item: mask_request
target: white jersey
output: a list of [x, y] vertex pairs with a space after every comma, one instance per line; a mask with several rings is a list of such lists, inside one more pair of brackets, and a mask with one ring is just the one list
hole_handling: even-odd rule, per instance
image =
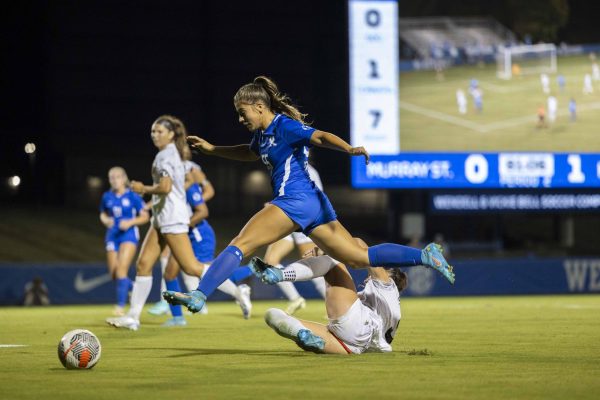
[[401, 317], [401, 312], [399, 299], [400, 297], [399, 292], [394, 282], [385, 283], [376, 279], [369, 279], [366, 283], [364, 289], [358, 293], [359, 298], [363, 304], [370, 308], [380, 317], [382, 329], [374, 335], [372, 342], [367, 351], [391, 351], [391, 343], [397, 331]]
[[162, 177], [167, 176], [171, 178], [172, 182], [172, 187], [170, 192], [166, 195], [152, 195], [152, 203], [153, 217], [152, 222], [154, 227], [161, 230], [164, 233], [176, 233], [174, 232], [164, 232], [163, 228], [171, 226], [189, 225], [189, 214], [186, 202], [186, 195], [184, 186], [185, 178], [185, 169], [178, 151], [174, 143], [170, 143], [156, 155], [152, 167], [152, 175], [154, 184], [158, 184]]
[[188, 160], [184, 160], [183, 162], [186, 174], [190, 172], [194, 169], [198, 169], [196, 170], [202, 171], [201, 167], [196, 163], [194, 161]]

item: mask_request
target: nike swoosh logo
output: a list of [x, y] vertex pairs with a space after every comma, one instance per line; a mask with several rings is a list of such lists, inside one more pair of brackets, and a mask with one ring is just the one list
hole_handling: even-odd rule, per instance
[[85, 293], [90, 291], [112, 280], [112, 276], [108, 273], [85, 280], [84, 281], [83, 274], [80, 270], [76, 276], [74, 282], [74, 286], [76, 291], [80, 293]]
[[440, 267], [442, 265], [441, 261], [440, 261], [434, 257], [432, 257], [432, 260], [437, 267]]

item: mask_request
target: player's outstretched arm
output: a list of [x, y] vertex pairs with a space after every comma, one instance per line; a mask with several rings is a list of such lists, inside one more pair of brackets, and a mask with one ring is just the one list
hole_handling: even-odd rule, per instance
[[349, 144], [339, 137], [331, 133], [318, 130], [315, 130], [312, 135], [310, 140], [312, 144], [319, 147], [323, 147], [348, 153], [352, 156], [364, 156], [367, 164], [368, 164], [370, 158], [369, 154], [364, 147], [353, 147]]
[[187, 136], [187, 140], [191, 147], [204, 153], [205, 154], [241, 161], [255, 161], [259, 159], [259, 156], [253, 152], [248, 144], [237, 145], [233, 146], [216, 146], [197, 136]]

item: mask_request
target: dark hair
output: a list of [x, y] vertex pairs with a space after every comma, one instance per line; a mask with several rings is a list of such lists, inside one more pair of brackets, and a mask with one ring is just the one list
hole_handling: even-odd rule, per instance
[[187, 134], [187, 130], [183, 122], [178, 118], [174, 116], [170, 115], [160, 115], [154, 122], [154, 124], [159, 124], [163, 126], [170, 131], [174, 131], [174, 142], [176, 146], [180, 156], [182, 160], [189, 159], [188, 157], [191, 153], [186, 140]]
[[234, 106], [241, 103], [254, 104], [260, 101], [264, 103], [268, 108], [277, 113], [284, 114], [293, 119], [304, 123], [307, 115], [300, 112], [296, 106], [291, 103], [291, 99], [286, 95], [280, 92], [275, 82], [269, 78], [264, 76], [257, 76], [252, 82], [241, 87], [234, 96]]
[[388, 270], [390, 274], [390, 278], [393, 280], [397, 287], [399, 292], [401, 293], [407, 286], [408, 285], [408, 281], [407, 274], [402, 271], [401, 269], [397, 268], [393, 268]]

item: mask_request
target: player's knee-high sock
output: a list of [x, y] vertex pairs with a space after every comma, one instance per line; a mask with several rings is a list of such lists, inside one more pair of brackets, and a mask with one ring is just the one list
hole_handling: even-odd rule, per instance
[[[239, 290], [237, 286], [229, 279], [224, 280], [217, 288], [220, 291], [224, 293], [229, 295], [239, 301]], [[207, 272], [211, 269], [212, 265], [205, 265], [202, 276], [202, 280], [206, 276]]]
[[241, 250], [235, 246], [227, 246], [213, 262], [210, 269], [201, 280], [197, 290], [201, 291], [208, 298], [220, 284], [226, 280], [241, 263], [244, 256]]
[[283, 277], [284, 281], [307, 281], [318, 277], [322, 277], [338, 264], [328, 257], [324, 257], [322, 258], [316, 258], [298, 261], [288, 265], [283, 270]]
[[195, 276], [186, 274], [185, 272], [181, 271], [181, 273], [185, 286], [186, 287], [188, 291], [196, 290], [198, 286], [199, 282], [199, 278]]
[[390, 268], [401, 267], [407, 267], [419, 265], [422, 265], [421, 256], [421, 250], [415, 248], [389, 243], [385, 243], [378, 245], [369, 247], [368, 249], [369, 265], [376, 267], [386, 267]]
[[327, 298], [326, 297], [326, 282], [324, 277], [317, 277], [312, 280], [313, 283], [315, 287], [323, 299]]
[[[162, 254], [160, 258], [161, 272], [161, 292], [159, 293], [163, 293], [166, 289], [166, 283], [164, 277], [165, 272], [168, 262], [169, 256], [162, 256]], [[162, 302], [162, 297], [161, 300]]]
[[296, 340], [298, 332], [303, 329], [307, 329], [299, 320], [289, 315], [282, 310], [274, 308], [270, 308], [265, 315], [265, 322], [281, 336], [289, 339]]
[[140, 315], [144, 305], [149, 295], [152, 285], [153, 276], [136, 276], [135, 282], [132, 293], [130, 311], [129, 309], [128, 315], [137, 320], [139, 320]]
[[245, 265], [241, 266], [234, 271], [230, 278], [233, 282], [237, 284], [239, 282], [253, 275], [253, 273], [249, 266]]
[[286, 281], [281, 282], [277, 283], [277, 285], [287, 298], [291, 301], [295, 300], [301, 297], [301, 296], [292, 282]]
[[[167, 290], [175, 291], [180, 292], [181, 290], [178, 279], [176, 277], [175, 279], [167, 281], [165, 281]], [[183, 315], [182, 313], [182, 309], [180, 305], [169, 305], [171, 312], [172, 316], [175, 317], [179, 317]]]
[[129, 288], [130, 282], [131, 282], [129, 278], [125, 277], [126, 278], [121, 278], [117, 279], [116, 284], [116, 289], [117, 305], [121, 307], [125, 306], [127, 299]]

